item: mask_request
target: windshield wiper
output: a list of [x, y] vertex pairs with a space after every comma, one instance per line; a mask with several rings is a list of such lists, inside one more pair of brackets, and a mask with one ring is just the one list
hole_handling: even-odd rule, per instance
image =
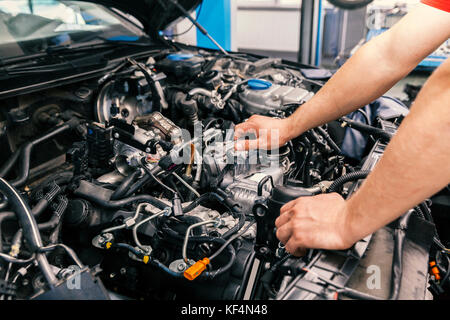
[[148, 47], [154, 44], [149, 43], [130, 41], [119, 40], [115, 40], [107, 39], [96, 35], [96, 39], [102, 40], [100, 42], [98, 41], [94, 42], [90, 41], [83, 41], [75, 43], [69, 45], [65, 45], [49, 46], [46, 50], [46, 54], [67, 53], [76, 53], [88, 50], [96, 50], [94, 49], [125, 47], [129, 46], [134, 47]]
[[97, 66], [106, 66], [108, 63], [108, 59], [105, 58], [105, 55], [113, 52], [113, 50], [107, 52], [103, 52], [99, 54], [93, 55], [89, 55], [81, 57], [74, 59], [58, 59], [58, 61], [53, 63], [48, 61], [42, 62], [36, 62], [31, 65], [29, 64], [26, 66], [19, 66], [15, 65], [13, 66], [0, 68], [0, 80], [9, 78], [12, 76], [48, 73], [57, 72], [76, 69], [81, 68]]

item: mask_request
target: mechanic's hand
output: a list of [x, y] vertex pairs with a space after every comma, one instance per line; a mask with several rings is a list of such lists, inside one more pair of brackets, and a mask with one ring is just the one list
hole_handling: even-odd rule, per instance
[[285, 245], [285, 249], [290, 253], [297, 256], [301, 256], [304, 252], [304, 248], [308, 248], [338, 250], [349, 248], [358, 239], [353, 239], [349, 223], [349, 216], [346, 201], [337, 193], [325, 194], [312, 197], [301, 197], [286, 204], [280, 209], [280, 215], [275, 222], [277, 229], [277, 238]]
[[257, 149], [264, 149], [268, 150], [277, 148], [285, 144], [291, 139], [290, 134], [290, 120], [286, 119], [278, 119], [257, 115], [253, 115], [246, 121], [236, 126], [235, 131], [234, 140], [237, 140], [247, 134], [254, 134], [257, 139], [243, 140], [236, 141], [235, 149], [239, 151]]

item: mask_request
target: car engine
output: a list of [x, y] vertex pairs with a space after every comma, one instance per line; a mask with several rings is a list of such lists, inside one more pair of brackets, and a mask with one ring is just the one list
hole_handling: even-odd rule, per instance
[[[375, 165], [405, 114], [401, 106], [376, 112], [373, 105], [341, 119], [311, 130], [278, 149], [238, 152], [234, 150], [234, 126], [255, 114], [281, 118], [288, 116], [314, 96], [329, 76], [319, 74], [321, 70], [284, 61], [244, 54], [223, 55], [217, 52], [184, 47], [179, 51], [165, 50], [140, 59], [128, 58], [116, 68], [98, 77], [4, 98], [0, 115], [0, 299], [97, 299], [204, 300], [329, 298], [332, 294], [326, 280], [320, 282], [321, 290], [315, 291], [301, 286], [320, 260], [323, 266], [333, 256], [327, 275], [336, 282], [339, 271], [342, 287], [347, 284], [374, 237], [363, 240], [344, 253], [310, 250], [301, 258], [290, 256], [276, 238], [274, 222], [282, 205], [295, 198], [336, 191], [346, 197], [352, 194]], [[426, 224], [431, 235], [430, 203], [424, 203], [408, 212], [409, 223]], [[431, 240], [427, 240], [421, 261], [425, 263], [424, 274], [415, 287], [426, 287], [429, 279], [427, 267]], [[69, 290], [79, 285], [85, 290]]]

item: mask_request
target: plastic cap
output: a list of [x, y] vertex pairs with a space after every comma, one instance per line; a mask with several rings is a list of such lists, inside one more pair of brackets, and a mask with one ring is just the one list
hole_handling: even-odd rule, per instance
[[260, 79], [249, 79], [247, 83], [250, 89], [253, 90], [264, 90], [269, 89], [272, 85], [272, 83], [268, 81]]
[[206, 267], [210, 262], [211, 261], [207, 258], [202, 259], [204, 260], [200, 260], [186, 270], [184, 272], [184, 277], [189, 280], [191, 281], [197, 278], [206, 268]]
[[190, 59], [194, 56], [193, 54], [189, 54], [185, 53], [186, 54], [179, 53], [175, 53], [177, 54], [171, 54], [167, 56], [167, 60], [168, 59], [172, 61], [182, 61]]

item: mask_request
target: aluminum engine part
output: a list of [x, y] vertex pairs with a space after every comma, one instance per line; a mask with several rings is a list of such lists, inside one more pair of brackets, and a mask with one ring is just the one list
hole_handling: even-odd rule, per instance
[[112, 117], [124, 120], [128, 123], [131, 123], [136, 116], [151, 112], [152, 108], [152, 102], [146, 99], [146, 95], [140, 96], [132, 96], [130, 93], [130, 85], [128, 81], [123, 82], [115, 81], [110, 81], [101, 89], [96, 102], [95, 111], [96, 120], [102, 123], [109, 121]]
[[114, 150], [115, 154], [114, 163], [117, 171], [124, 176], [127, 176], [136, 169], [140, 167], [140, 159], [146, 154], [142, 151], [130, 146], [116, 140], [114, 144]]
[[[243, 211], [247, 215], [251, 215], [254, 204], [258, 197], [258, 185], [261, 180], [267, 176], [271, 176], [275, 185], [282, 185], [283, 183], [284, 168], [280, 166], [275, 166], [262, 169], [258, 172], [244, 178], [240, 177], [235, 178], [233, 182], [227, 186], [226, 190], [230, 193], [233, 200], [237, 203], [239, 203]], [[263, 192], [262, 197], [268, 197], [272, 188], [271, 182], [267, 182], [262, 189]]]
[[240, 100], [249, 114], [267, 114], [272, 111], [283, 110], [285, 105], [291, 103], [300, 103], [305, 102], [312, 98], [313, 93], [301, 88], [273, 84], [267, 81], [271, 85], [266, 89], [255, 89], [248, 85], [246, 85], [244, 91], [239, 94]]
[[152, 114], [137, 117], [134, 121], [138, 127], [144, 129], [144, 131], [151, 132], [165, 140], [170, 141], [175, 144], [178, 144], [182, 142], [182, 133], [181, 129], [177, 126], [170, 120], [158, 112], [150, 113]]
[[[221, 235], [225, 234], [226, 232], [235, 227], [238, 223], [238, 219], [230, 215], [226, 214], [221, 215], [218, 211], [207, 208], [202, 206], [199, 206], [194, 209], [185, 215], [198, 217], [203, 221], [212, 220], [216, 220], [221, 219], [222, 223], [218, 228], [212, 225], [207, 225], [205, 229], [209, 232], [215, 231]], [[243, 236], [244, 238], [249, 239], [253, 239], [256, 235], [256, 226], [253, 228], [252, 226]]]

